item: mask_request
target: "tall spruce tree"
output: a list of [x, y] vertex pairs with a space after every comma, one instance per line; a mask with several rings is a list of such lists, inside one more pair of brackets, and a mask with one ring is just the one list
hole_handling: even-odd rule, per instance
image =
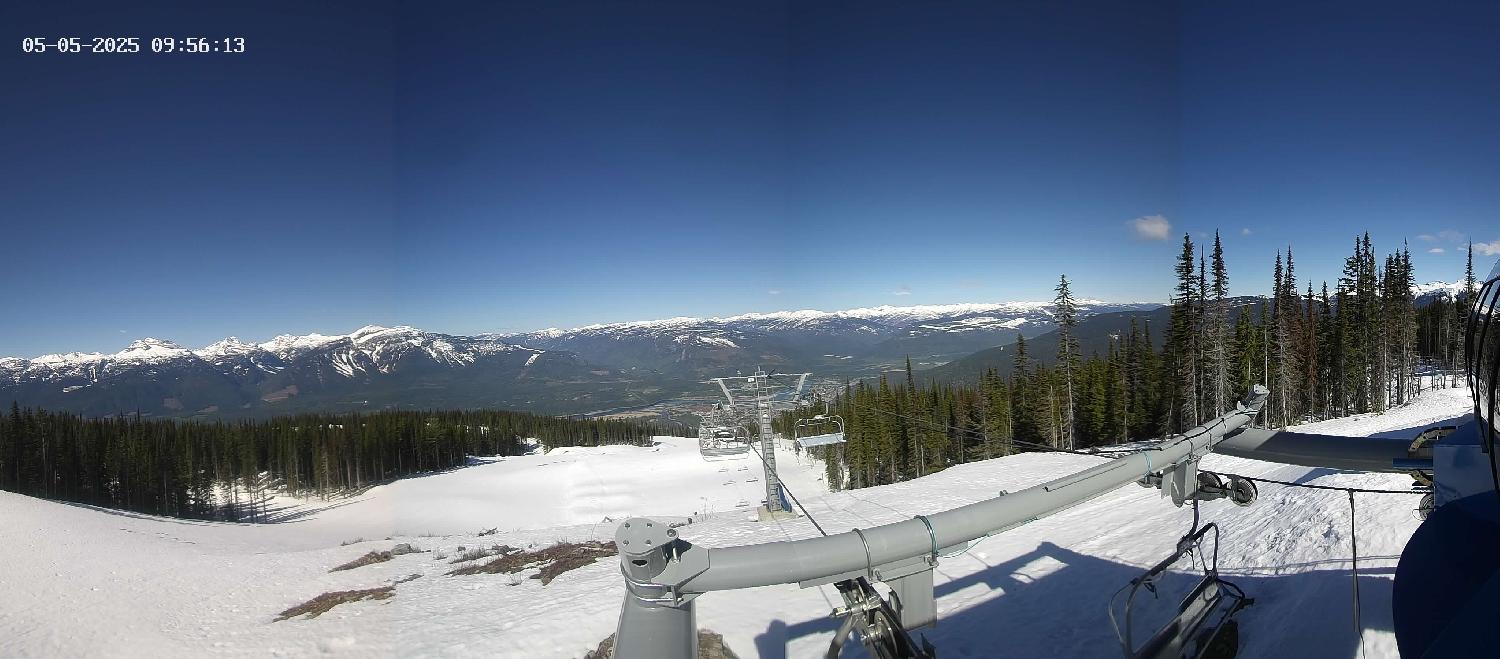
[[1076, 370], [1080, 359], [1078, 342], [1074, 332], [1078, 322], [1076, 302], [1071, 293], [1066, 275], [1062, 275], [1055, 289], [1054, 314], [1058, 335], [1057, 369], [1063, 381], [1063, 403], [1061, 413], [1061, 426], [1059, 430], [1060, 445], [1064, 448], [1072, 449], [1075, 445], [1075, 435], [1074, 426], [1076, 413], [1074, 391]]
[[1229, 280], [1219, 233], [1216, 229], [1212, 251], [1212, 283], [1210, 289], [1211, 298], [1208, 313], [1208, 346], [1205, 352], [1210, 374], [1211, 415], [1217, 415], [1227, 410], [1232, 399], [1230, 370], [1231, 338], [1228, 323], [1229, 308], [1228, 295]]
[[1195, 264], [1195, 249], [1190, 234], [1184, 234], [1182, 247], [1175, 270], [1177, 278], [1171, 318], [1168, 359], [1172, 369], [1175, 389], [1171, 405], [1176, 430], [1184, 430], [1198, 425], [1197, 404], [1197, 316], [1195, 300], [1198, 287]]

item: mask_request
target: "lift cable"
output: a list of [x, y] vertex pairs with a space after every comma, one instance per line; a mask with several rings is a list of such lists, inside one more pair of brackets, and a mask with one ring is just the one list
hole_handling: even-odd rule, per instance
[[1359, 589], [1357, 538], [1355, 516], [1355, 493], [1380, 494], [1424, 494], [1425, 490], [1399, 490], [1329, 486], [1241, 476], [1241, 478], [1252, 481], [1301, 488], [1345, 492], [1349, 502], [1350, 511], [1351, 553], [1352, 609], [1354, 629], [1363, 655], [1364, 653], [1364, 640], [1361, 619], [1361, 603]]
[[[886, 638], [879, 634], [868, 637], [868, 643], [885, 644], [870, 648], [879, 657], [910, 657], [914, 659], [931, 659], [935, 654], [926, 640], [919, 646], [901, 625], [897, 615], [884, 600], [879, 600], [879, 607], [872, 613], [884, 619], [887, 631]], [[847, 603], [852, 604], [856, 601], [878, 596], [869, 580], [864, 575], [835, 583], [836, 587]], [[851, 610], [831, 643], [826, 656], [835, 659], [840, 653], [843, 641], [855, 626], [858, 614]], [[827, 537], [827, 533], [786, 484], [783, 480], [781, 488], [821, 535]], [[752, 445], [752, 450], [769, 470], [770, 466], [763, 453]]]
[[1428, 491], [1415, 489], [1409, 490], [1377, 489], [1322, 485], [1306, 483], [1300, 483], [1257, 477], [1239, 476], [1243, 479], [1256, 482], [1303, 488], [1346, 492], [1351, 493], [1386, 494], [1424, 494]]
[[[780, 486], [796, 506], [808, 519], [819, 533], [824, 536], [829, 535], [821, 526], [814, 517], [798, 499], [784, 481], [780, 481]], [[759, 449], [755, 447], [752, 442], [751, 447], [751, 451], [755, 453], [767, 469], [771, 469], [769, 462], [764, 456]]]

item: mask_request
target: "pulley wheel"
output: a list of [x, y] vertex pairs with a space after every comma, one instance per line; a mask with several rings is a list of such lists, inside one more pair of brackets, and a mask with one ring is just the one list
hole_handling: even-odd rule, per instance
[[1254, 482], [1239, 476], [1232, 476], [1229, 483], [1228, 490], [1228, 495], [1232, 502], [1239, 506], [1247, 506], [1254, 502], [1258, 495], [1258, 489]]

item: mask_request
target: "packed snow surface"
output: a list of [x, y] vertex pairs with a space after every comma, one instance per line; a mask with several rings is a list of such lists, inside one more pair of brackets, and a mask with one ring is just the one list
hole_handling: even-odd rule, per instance
[[[542, 547], [560, 540], [612, 539], [618, 520], [636, 514], [693, 521], [678, 531], [690, 541], [710, 548], [816, 536], [808, 519], [758, 523], [753, 510], [765, 492], [757, 459], [708, 463], [698, 457], [695, 440], [660, 437], [653, 447], [570, 448], [518, 457], [478, 460], [470, 467], [381, 486], [350, 498], [325, 502], [280, 498], [270, 504], [280, 524], [227, 524], [167, 519], [0, 494], [0, 656], [457, 656], [578, 657], [613, 632], [624, 589], [612, 558], [562, 574], [546, 586], [524, 573], [446, 576], [460, 547]], [[923, 631], [945, 657], [1118, 656], [1119, 649], [1106, 612], [1111, 595], [1169, 552], [1191, 522], [1190, 508], [1175, 508], [1156, 491], [1128, 486], [1069, 510], [975, 543], [963, 554], [943, 559], [936, 571], [937, 627]], [[1401, 549], [1416, 526], [1416, 495], [1356, 494], [1363, 639], [1352, 628], [1349, 503], [1345, 493], [1262, 485], [1258, 502], [1244, 509], [1222, 500], [1202, 505], [1203, 520], [1220, 526], [1219, 565], [1224, 576], [1244, 588], [1256, 603], [1241, 613], [1241, 657], [1396, 656], [1390, 613], [1391, 577]], [[894, 485], [828, 494], [821, 484], [822, 465], [782, 447], [777, 459], [790, 488], [830, 533], [909, 519], [1041, 483], [1098, 463], [1103, 457], [1033, 453], [957, 466], [931, 476]], [[827, 616], [839, 598], [833, 586], [807, 589], [786, 585], [705, 595], [697, 600], [699, 626], [723, 633], [729, 647], [743, 657], [821, 657], [839, 622]], [[1309, 424], [1302, 431], [1410, 437], [1424, 427], [1465, 414], [1467, 390], [1430, 391], [1408, 406], [1381, 414]], [[1406, 490], [1411, 479], [1400, 475], [1348, 473], [1209, 455], [1203, 469], [1296, 482]], [[374, 588], [416, 573], [391, 599], [343, 604], [316, 618], [273, 622], [278, 612], [328, 591]], [[328, 569], [399, 541], [426, 551], [346, 571]], [[1181, 564], [1181, 573], [1163, 580], [1155, 607], [1172, 607], [1195, 577]]]

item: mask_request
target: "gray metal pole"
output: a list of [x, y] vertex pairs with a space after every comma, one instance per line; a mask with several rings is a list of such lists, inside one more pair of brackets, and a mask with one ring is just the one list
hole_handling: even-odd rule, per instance
[[665, 524], [642, 518], [634, 518], [623, 523], [616, 532], [616, 542], [626, 583], [626, 591], [616, 632], [613, 656], [622, 658], [641, 657], [672, 657], [684, 659], [696, 659], [698, 655], [695, 611], [691, 598], [681, 598], [670, 586], [654, 583], [669, 563], [679, 557], [673, 550], [676, 532]]
[[1404, 473], [1413, 470], [1411, 459], [1425, 457], [1430, 463], [1430, 450], [1426, 456], [1413, 456], [1410, 450], [1412, 438], [1349, 437], [1248, 428], [1213, 448], [1216, 453], [1285, 464], [1374, 472]]

